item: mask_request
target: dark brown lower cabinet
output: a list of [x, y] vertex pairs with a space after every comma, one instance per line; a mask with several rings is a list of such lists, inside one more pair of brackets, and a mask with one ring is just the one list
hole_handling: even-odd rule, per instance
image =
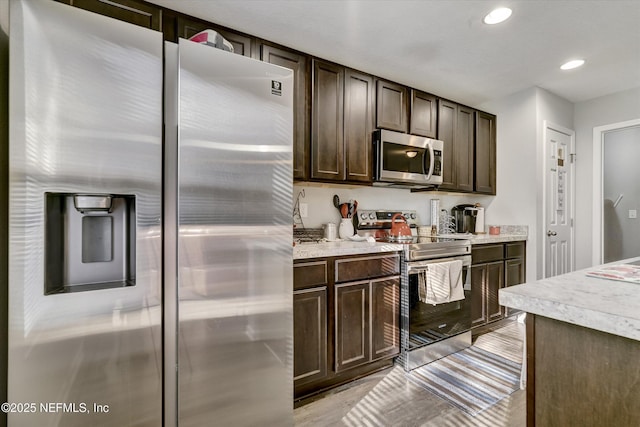
[[514, 314], [515, 310], [505, 308], [499, 304], [498, 294], [500, 289], [504, 287], [524, 283], [526, 278], [525, 273], [526, 250], [525, 241], [476, 245], [472, 246], [472, 257], [471, 278], [472, 286], [471, 297], [472, 303], [471, 307], [472, 327], [478, 327]]
[[498, 290], [504, 286], [504, 265], [503, 261], [497, 261], [495, 262], [472, 265], [471, 269], [472, 303], [471, 309], [472, 323], [472, 327], [484, 325], [489, 322], [501, 319], [503, 316], [503, 311], [498, 302]]
[[400, 314], [400, 255], [396, 253], [384, 253], [302, 260], [294, 262], [294, 396], [297, 401], [393, 365], [393, 358], [399, 354]]
[[327, 286], [294, 291], [293, 305], [294, 319], [294, 381], [298, 384], [303, 384], [324, 378], [327, 374]]
[[336, 345], [336, 372], [338, 372], [385, 357], [399, 354], [399, 278], [392, 278], [357, 283], [336, 285], [336, 322], [335, 327]]
[[[524, 241], [505, 243], [505, 287], [507, 287], [523, 283], [526, 281], [526, 246]], [[520, 311], [507, 307], [505, 309], [505, 316], [510, 316]]]
[[370, 361], [370, 324], [369, 320], [370, 302], [370, 286], [368, 282], [360, 283], [336, 285], [335, 292], [336, 321], [335, 325], [336, 373]]
[[400, 286], [399, 279], [390, 279], [388, 280], [379, 280], [371, 282], [371, 352], [372, 360], [377, 360], [382, 358], [399, 354], [400, 349], [399, 344], [400, 322]]

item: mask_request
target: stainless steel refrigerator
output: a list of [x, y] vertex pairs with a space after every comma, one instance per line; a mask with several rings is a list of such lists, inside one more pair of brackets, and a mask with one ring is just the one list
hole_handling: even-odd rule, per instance
[[125, 426], [292, 425], [292, 71], [189, 41], [163, 43], [162, 34], [52, 1], [11, 0], [10, 8], [8, 401], [15, 405], [8, 414], [9, 426]]

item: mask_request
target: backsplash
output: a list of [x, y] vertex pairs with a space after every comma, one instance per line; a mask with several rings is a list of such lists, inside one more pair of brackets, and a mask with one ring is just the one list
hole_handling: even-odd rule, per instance
[[[359, 209], [367, 210], [378, 209], [416, 210], [419, 220], [418, 224], [430, 225], [430, 199], [440, 199], [440, 208], [450, 211], [453, 206], [464, 203], [479, 203], [485, 208], [486, 222], [491, 222], [491, 216], [490, 205], [495, 196], [447, 193], [437, 191], [413, 193], [409, 190], [372, 187], [305, 183], [305, 185], [294, 185], [293, 198], [294, 202], [300, 193], [299, 203], [307, 205], [307, 217], [296, 218], [296, 223], [300, 228], [300, 220], [305, 228], [318, 228], [329, 222], [340, 223], [340, 214], [333, 204], [333, 196], [338, 194], [341, 204], [350, 200], [357, 200]], [[300, 194], [304, 191], [304, 197]]]

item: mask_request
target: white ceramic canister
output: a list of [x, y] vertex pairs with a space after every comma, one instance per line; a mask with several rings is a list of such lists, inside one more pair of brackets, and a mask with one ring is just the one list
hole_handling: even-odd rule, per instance
[[343, 239], [346, 239], [354, 235], [354, 228], [353, 223], [351, 218], [342, 218], [339, 227], [339, 237]]

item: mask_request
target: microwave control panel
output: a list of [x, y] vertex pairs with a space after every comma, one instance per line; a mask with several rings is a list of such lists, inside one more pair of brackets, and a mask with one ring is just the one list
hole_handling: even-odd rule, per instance
[[434, 150], [434, 164], [433, 175], [440, 176], [442, 175], [442, 151], [440, 150]]

